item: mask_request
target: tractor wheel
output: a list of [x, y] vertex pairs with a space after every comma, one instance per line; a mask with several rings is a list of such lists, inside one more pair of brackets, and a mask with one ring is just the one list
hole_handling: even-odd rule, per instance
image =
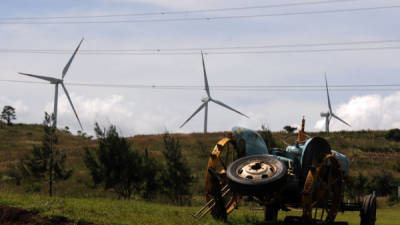
[[235, 161], [228, 166], [227, 173], [227, 177], [229, 181], [229, 184], [232, 190], [233, 191], [242, 195], [259, 196], [265, 195], [267, 193], [278, 190], [279, 186], [284, 180], [287, 173], [287, 168], [285, 164], [281, 161], [276, 158], [272, 157], [268, 155], [251, 155], [239, 159]]
[[363, 225], [375, 225], [376, 217], [376, 196], [373, 194], [369, 195], [368, 195], [364, 198], [360, 212], [361, 221], [360, 224]]
[[343, 186], [344, 188], [343, 174], [338, 159], [332, 154], [327, 154], [320, 163], [314, 162], [312, 167], [309, 170], [304, 186], [302, 199], [303, 213], [303, 222], [319, 221], [323, 221], [327, 223], [333, 223], [335, 219], [341, 203], [343, 199], [344, 191]]
[[240, 196], [234, 193], [230, 190], [226, 176], [226, 167], [238, 156], [233, 146], [230, 138], [222, 138], [217, 144], [214, 148], [210, 156], [207, 168], [206, 183], [206, 199], [208, 203], [212, 199], [214, 203], [210, 208], [211, 214], [215, 219], [222, 220], [226, 220], [228, 214], [234, 210], [240, 200]]

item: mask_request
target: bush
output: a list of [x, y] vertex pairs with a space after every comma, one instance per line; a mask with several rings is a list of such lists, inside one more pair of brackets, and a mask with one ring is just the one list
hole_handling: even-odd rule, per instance
[[347, 188], [346, 190], [349, 195], [350, 198], [355, 200], [356, 202], [360, 202], [361, 196], [368, 194], [370, 185], [370, 181], [369, 181], [368, 177], [364, 176], [360, 171], [357, 175], [358, 176], [353, 177], [353, 178], [352, 182], [348, 183], [346, 187]]
[[394, 141], [398, 141], [396, 142], [400, 141], [400, 129], [396, 128], [394, 129], [392, 129], [388, 131], [385, 135], [385, 139]]
[[397, 190], [397, 186], [399, 185], [399, 181], [394, 177], [392, 173], [385, 171], [380, 172], [382, 173], [372, 176], [370, 188], [370, 191], [376, 191], [377, 196], [385, 196], [389, 195], [395, 190]]
[[268, 150], [271, 151], [271, 149], [277, 147], [277, 143], [273, 136], [271, 131], [263, 125], [262, 124], [260, 134], [264, 141], [267, 146]]

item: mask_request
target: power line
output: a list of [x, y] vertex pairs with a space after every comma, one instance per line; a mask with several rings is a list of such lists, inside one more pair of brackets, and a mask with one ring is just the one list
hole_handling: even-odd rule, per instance
[[330, 0], [326, 1], [302, 2], [293, 3], [277, 4], [268, 5], [248, 6], [243, 7], [221, 8], [207, 9], [191, 10], [173, 11], [155, 12], [135, 13], [115, 14], [93, 15], [66, 16], [58, 16], [36, 17], [0, 17], [0, 20], [41, 20], [64, 19], [78, 19], [99, 18], [122, 17], [148, 16], [155, 16], [159, 15], [163, 16], [165, 15], [188, 14], [196, 13], [217, 12], [235, 11], [248, 10], [258, 9], [277, 8], [292, 7], [296, 6], [317, 5], [323, 4], [342, 3], [353, 2], [359, 0]]
[[[349, 48], [338, 48], [316, 49], [311, 49], [289, 50], [280, 50], [258, 51], [208, 51], [203, 53], [207, 55], [227, 55], [250, 54], [271, 54], [294, 53], [311, 53], [334, 52], [359, 51], [364, 51], [387, 50], [396, 50], [400, 49], [400, 46], [387, 46], [383, 47], [371, 47]], [[83, 55], [165, 55], [169, 56], [174, 55], [197, 55], [200, 53], [196, 51], [191, 52], [172, 52], [167, 53], [159, 52], [83, 52], [79, 54]], [[0, 51], [0, 53], [35, 54], [49, 54], [53, 55], [64, 54], [68, 53], [60, 52], [33, 51], [15, 52]]]
[[[217, 91], [325, 91], [325, 85], [214, 85], [209, 88]], [[71, 86], [76, 86], [108, 88], [115, 88], [138, 89], [149, 89], [172, 90], [203, 90], [205, 87], [198, 85], [159, 85], [137, 84], [116, 84], [82, 83], [65, 83], [66, 85]], [[349, 84], [347, 85], [330, 85], [330, 90], [339, 91], [395, 91], [400, 90], [400, 84]], [[11, 80], [6, 80], [2, 79], [0, 82], [24, 83], [43, 84], [49, 84], [46, 82], [29, 81]]]
[[[181, 48], [154, 48], [132, 49], [104, 49], [80, 50], [80, 53], [113, 53], [142, 52], [152, 52], [156, 53], [165, 52], [176, 52], [199, 51], [228, 50], [247, 49], [257, 49], [280, 48], [288, 48], [311, 47], [329, 46], [352, 45], [381, 44], [400, 43], [400, 39], [393, 39], [391, 40], [374, 40], [362, 41], [340, 42], [331, 42], [309, 43], [284, 44], [276, 45], [237, 46], [211, 47], [203, 47]], [[0, 48], [0, 52], [9, 53], [44, 53], [48, 54], [52, 53], [65, 54], [70, 54], [72, 50], [60, 49], [14, 49]]]
[[171, 22], [194, 21], [209, 21], [216, 20], [239, 19], [245, 19], [263, 17], [269, 17], [288, 16], [301, 15], [326, 14], [352, 12], [371, 11], [375, 10], [396, 9], [400, 8], [398, 5], [391, 6], [371, 7], [361, 8], [333, 9], [333, 10], [308, 11], [294, 12], [265, 14], [247, 15], [220, 16], [208, 17], [177, 18], [151, 19], [127, 20], [115, 20], [93, 21], [67, 21], [45, 22], [0, 22], [0, 24], [11, 24], [30, 25], [37, 24], [37, 25], [76, 24], [105, 24], [128, 23], [148, 23]]

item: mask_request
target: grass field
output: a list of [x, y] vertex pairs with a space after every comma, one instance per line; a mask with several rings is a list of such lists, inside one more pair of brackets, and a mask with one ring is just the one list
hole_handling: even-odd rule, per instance
[[[13, 126], [0, 128], [0, 204], [15, 206], [37, 211], [46, 216], [65, 216], [74, 221], [89, 221], [104, 224], [221, 224], [209, 217], [199, 221], [193, 219], [190, 214], [198, 210], [199, 204], [204, 202], [200, 196], [204, 196], [205, 167], [207, 163], [209, 153], [218, 140], [226, 136], [226, 132], [204, 134], [200, 133], [186, 134], [171, 134], [180, 139], [184, 156], [191, 168], [195, 181], [192, 187], [194, 207], [180, 207], [158, 203], [145, 202], [139, 199], [127, 201], [117, 200], [115, 193], [98, 188], [92, 188], [89, 173], [83, 162], [84, 147], [95, 147], [97, 142], [84, 137], [72, 135], [64, 131], [58, 131], [59, 137], [59, 148], [67, 152], [67, 164], [75, 170], [69, 181], [55, 183], [55, 193], [56, 197], [52, 199], [46, 196], [47, 190], [45, 182], [40, 191], [27, 193], [27, 186], [17, 186], [7, 179], [6, 172], [9, 165], [16, 163], [30, 151], [34, 145], [40, 145], [43, 132], [41, 125], [33, 125], [17, 124]], [[391, 171], [396, 177], [400, 177], [400, 142], [387, 141], [384, 137], [385, 131], [354, 131], [352, 132], [311, 133], [310, 136], [320, 136], [326, 138], [334, 149], [346, 154], [351, 162], [351, 173], [355, 174], [360, 171], [369, 176], [381, 170]], [[159, 159], [162, 164], [162, 135], [138, 135], [130, 138], [135, 149], [142, 151], [147, 148], [150, 156]], [[251, 210], [247, 207], [241, 207], [229, 216], [228, 224], [263, 224], [263, 212]], [[400, 224], [400, 205], [389, 208], [379, 208], [377, 225]], [[338, 216], [338, 220], [347, 221], [351, 224], [359, 224], [359, 214], [355, 212], [347, 212]], [[273, 132], [274, 138], [282, 145], [281, 141], [287, 134], [283, 132]], [[287, 215], [300, 214], [302, 213], [296, 211], [284, 214], [280, 212], [280, 219]], [[206, 147], [201, 149], [199, 143]]]
[[[385, 131], [350, 131], [352, 132], [310, 133], [309, 136], [320, 136], [326, 138], [330, 143], [332, 148], [347, 155], [351, 163], [351, 169], [350, 173], [354, 175], [361, 171], [365, 175], [372, 175], [384, 169], [393, 173], [396, 177], [400, 178], [400, 142], [388, 141], [384, 138]], [[71, 178], [65, 182], [56, 183], [56, 193], [58, 196], [71, 197], [98, 197], [107, 196], [110, 194], [101, 190], [96, 190], [89, 188], [91, 181], [88, 171], [83, 162], [83, 156], [84, 148], [96, 146], [97, 142], [83, 137], [69, 134], [59, 129], [59, 148], [67, 152], [67, 165], [73, 168], [74, 172]], [[17, 163], [19, 159], [28, 153], [34, 145], [39, 145], [43, 134], [43, 129], [41, 125], [16, 124], [10, 127], [4, 126], [0, 130], [0, 175], [4, 175], [7, 170], [8, 165]], [[183, 134], [171, 134], [175, 137], [179, 138], [181, 142], [183, 153], [191, 168], [195, 181], [191, 191], [196, 195], [204, 195], [204, 185], [205, 167], [207, 164], [209, 153], [217, 142], [220, 139], [227, 135], [227, 132], [218, 132], [205, 134], [201, 133]], [[133, 142], [134, 149], [141, 151], [147, 148], [151, 156], [162, 161], [162, 135], [137, 135], [128, 139]], [[278, 142], [278, 144], [284, 146], [281, 142], [288, 133], [282, 132], [274, 132], [273, 135]], [[12, 186], [17, 191], [23, 191], [24, 188]], [[205, 147], [202, 151], [198, 143], [202, 143]], [[46, 189], [42, 188], [42, 193], [46, 194]]]
[[[203, 219], [199, 221], [193, 218], [190, 214], [198, 210], [200, 206], [180, 207], [163, 204], [150, 203], [138, 200], [115, 200], [104, 198], [60, 198], [62, 197], [51, 198], [41, 195], [31, 195], [0, 192], [0, 205], [6, 205], [19, 207], [40, 212], [40, 215], [49, 217], [60, 216], [64, 216], [75, 222], [89, 221], [101, 224], [113, 224], [117, 225], [128, 224], [149, 224], [153, 225], [160, 224], [221, 224], [221, 222], [215, 220], [208, 215]], [[263, 222], [263, 211], [259, 210], [251, 210], [249, 206], [243, 206], [228, 216], [228, 224], [267, 224]], [[398, 225], [400, 220], [400, 205], [389, 208], [382, 208], [377, 210], [377, 225]], [[347, 221], [351, 225], [359, 225], [359, 212], [346, 212], [338, 214], [337, 221]], [[281, 211], [278, 218], [281, 220], [287, 215], [299, 215], [302, 213], [296, 209], [286, 213]]]

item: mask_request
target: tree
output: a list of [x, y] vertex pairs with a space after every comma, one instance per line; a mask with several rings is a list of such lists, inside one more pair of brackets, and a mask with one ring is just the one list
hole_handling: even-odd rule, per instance
[[147, 148], [145, 150], [143, 160], [143, 167], [142, 169], [143, 173], [142, 175], [144, 180], [143, 181], [143, 189], [141, 193], [141, 195], [144, 199], [149, 200], [153, 199], [157, 193], [160, 189], [161, 185], [161, 174], [160, 172], [162, 168], [161, 167], [159, 163], [154, 159], [149, 157]]
[[8, 106], [8, 104], [6, 107], [5, 105], [1, 114], [1, 119], [6, 121], [8, 126], [11, 126], [12, 124], [12, 122], [11, 121], [16, 119], [16, 115], [15, 110], [12, 106]]
[[346, 189], [350, 197], [351, 198], [355, 200], [356, 202], [360, 202], [361, 200], [361, 196], [368, 194], [369, 190], [369, 188], [371, 185], [369, 180], [367, 176], [365, 176], [360, 172], [358, 172], [358, 175], [353, 178], [352, 182], [349, 182], [347, 185], [347, 189]]
[[115, 126], [112, 125], [107, 129], [102, 130], [97, 122], [95, 124], [95, 132], [98, 139], [98, 147], [93, 149], [86, 148], [84, 160], [86, 166], [90, 171], [93, 181], [95, 185], [102, 184], [105, 190], [112, 189], [117, 193], [119, 197], [123, 197], [125, 199], [129, 199], [134, 192], [138, 192], [141, 188], [143, 178], [142, 174], [143, 169], [140, 155], [136, 151], [131, 148], [132, 144], [125, 138], [119, 136]]
[[289, 125], [287, 125], [283, 127], [284, 130], [291, 134], [292, 133], [296, 130], [298, 129], [296, 127], [292, 127]]
[[392, 173], [385, 170], [384, 170], [378, 174], [372, 176], [371, 180], [370, 191], [376, 191], [377, 196], [385, 196], [390, 194], [397, 189], [397, 185], [398, 186], [400, 182], [394, 177]]
[[22, 164], [21, 168], [24, 170], [23, 173], [35, 179], [40, 180], [47, 180], [49, 187], [49, 195], [53, 197], [53, 185], [54, 181], [61, 180], [65, 180], [69, 178], [72, 173], [72, 169], [67, 169], [65, 166], [66, 159], [67, 157], [65, 152], [58, 149], [57, 146], [58, 142], [58, 138], [56, 134], [56, 128], [54, 124], [55, 119], [53, 113], [51, 116], [47, 113], [45, 113], [45, 118], [43, 123], [44, 133], [41, 146], [34, 146], [32, 150], [31, 155], [28, 155], [26, 159], [22, 160]]
[[164, 147], [163, 154], [165, 158], [166, 162], [166, 167], [163, 171], [163, 182], [164, 190], [167, 195], [172, 201], [181, 206], [184, 202], [185, 198], [187, 198], [191, 196], [190, 189], [191, 184], [193, 181], [193, 177], [191, 176], [191, 172], [190, 168], [187, 163], [184, 159], [182, 154], [181, 147], [179, 139], [173, 137], [166, 132], [163, 137], [163, 141]]
[[400, 129], [396, 128], [394, 129], [392, 129], [388, 131], [385, 135], [385, 139], [394, 141], [398, 141], [396, 142], [400, 141]]

